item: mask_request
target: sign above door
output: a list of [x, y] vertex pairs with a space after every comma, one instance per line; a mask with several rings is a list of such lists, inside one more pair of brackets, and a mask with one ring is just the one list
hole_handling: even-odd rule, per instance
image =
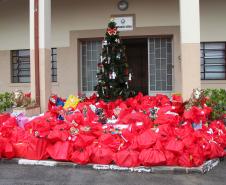
[[132, 15], [125, 15], [121, 16], [112, 16], [112, 17], [116, 23], [117, 26], [119, 31], [132, 31], [134, 27], [134, 16]]

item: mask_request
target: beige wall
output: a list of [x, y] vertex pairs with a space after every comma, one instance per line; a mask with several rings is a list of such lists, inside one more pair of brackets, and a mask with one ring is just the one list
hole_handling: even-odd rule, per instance
[[201, 36], [201, 41], [226, 41], [226, 0], [200, 0], [200, 16]]
[[[179, 58], [180, 54], [179, 39], [179, 11], [178, 0], [129, 0], [129, 9], [124, 12], [119, 11], [116, 6], [118, 0], [52, 0], [52, 47], [58, 47], [58, 82], [52, 84], [52, 91], [57, 93], [62, 96], [66, 96], [71, 93], [79, 93], [78, 74], [78, 43], [76, 39], [90, 37], [103, 37], [106, 25], [109, 20], [110, 15], [121, 14], [135, 14], [136, 20], [136, 29], [132, 32], [125, 32], [121, 34], [124, 36], [155, 35], [170, 34], [174, 35], [173, 41], [174, 47], [174, 69], [175, 73], [174, 78], [174, 91], [180, 91], [181, 87], [181, 68]], [[0, 91], [9, 91], [17, 88], [21, 88], [28, 92], [30, 84], [10, 84], [10, 54], [9, 50], [16, 49], [25, 49], [29, 48], [29, 0], [9, 0], [7, 1], [0, 1]], [[200, 0], [201, 28], [201, 41], [226, 41], [226, 23], [225, 19], [226, 15], [226, 0]], [[202, 87], [225, 87], [225, 81], [206, 81], [202, 83]]]
[[204, 89], [211, 88], [222, 88], [226, 90], [226, 80], [203, 80], [201, 83], [201, 87]]
[[28, 92], [30, 88], [29, 84], [12, 84], [11, 81], [11, 74], [10, 57], [10, 51], [0, 51], [0, 92], [12, 91], [18, 89], [22, 89], [27, 92]]

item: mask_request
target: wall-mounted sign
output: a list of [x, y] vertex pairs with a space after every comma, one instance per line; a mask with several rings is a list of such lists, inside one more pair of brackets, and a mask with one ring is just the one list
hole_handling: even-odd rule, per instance
[[133, 29], [134, 17], [132, 16], [121, 16], [117, 17], [112, 17], [114, 18], [114, 22], [115, 21], [119, 31], [132, 31]]

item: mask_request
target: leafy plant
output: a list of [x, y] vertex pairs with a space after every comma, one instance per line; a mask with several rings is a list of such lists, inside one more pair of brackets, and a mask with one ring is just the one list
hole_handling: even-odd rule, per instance
[[8, 92], [0, 94], [0, 113], [6, 111], [7, 108], [11, 108], [13, 104], [13, 102], [12, 93], [9, 93]]
[[205, 89], [205, 94], [208, 98], [206, 102], [207, 106], [212, 107], [213, 110], [211, 116], [212, 119], [223, 119], [223, 117], [226, 113], [226, 90], [224, 89], [207, 89], [206, 91]]

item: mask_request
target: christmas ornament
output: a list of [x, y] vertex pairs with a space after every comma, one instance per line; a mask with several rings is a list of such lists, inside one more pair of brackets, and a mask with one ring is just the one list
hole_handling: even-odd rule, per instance
[[133, 74], [129, 73], [129, 81], [133, 80], [132, 79], [132, 75]]
[[116, 74], [113, 70], [112, 77], [112, 79], [115, 79], [116, 78]]

